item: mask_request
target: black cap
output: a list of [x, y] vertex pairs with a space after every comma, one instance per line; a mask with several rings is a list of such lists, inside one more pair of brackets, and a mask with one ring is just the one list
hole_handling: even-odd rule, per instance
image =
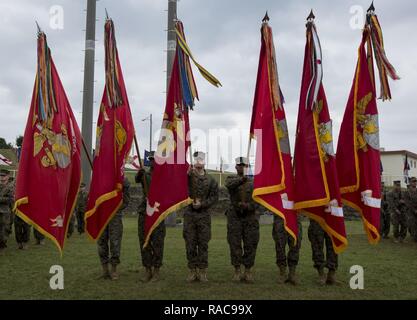
[[392, 184], [397, 185], [401, 185], [401, 181], [399, 180], [397, 180], [392, 182], [394, 183]]
[[150, 160], [155, 158], [154, 153], [155, 155], [155, 151], [150, 151], [148, 154], [148, 159]]
[[417, 180], [417, 178], [415, 177], [411, 177], [410, 180], [410, 182], [416, 182]]

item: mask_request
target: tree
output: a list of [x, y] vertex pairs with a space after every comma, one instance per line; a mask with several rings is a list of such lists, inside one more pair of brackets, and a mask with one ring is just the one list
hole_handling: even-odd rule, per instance
[[16, 146], [18, 147], [22, 147], [23, 140], [23, 136], [21, 135], [19, 135], [16, 139]]
[[0, 138], [0, 149], [12, 149], [12, 145], [9, 143], [7, 143], [5, 139], [1, 137]]

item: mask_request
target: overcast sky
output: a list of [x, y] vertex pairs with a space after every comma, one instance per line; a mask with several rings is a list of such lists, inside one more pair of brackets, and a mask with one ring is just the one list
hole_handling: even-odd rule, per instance
[[[300, 0], [295, 1], [259, 0], [181, 0], [178, 4], [178, 16], [183, 22], [188, 43], [197, 60], [222, 82], [223, 87], [218, 89], [207, 83], [194, 68], [200, 99], [191, 115], [191, 126], [207, 133], [209, 129], [242, 130], [242, 153], [246, 153], [248, 131], [259, 57], [261, 20], [268, 9], [274, 36], [280, 81], [286, 101], [285, 106], [293, 150], [305, 40], [305, 19], [312, 7], [316, 16], [316, 24], [323, 51], [324, 85], [334, 126], [335, 146], [348, 95], [351, 87], [357, 56], [357, 49], [361, 39], [361, 30], [350, 25], [354, 20], [353, 6], [362, 6], [365, 11], [371, 5], [369, 0], [324, 1]], [[1, 0], [0, 5], [0, 68], [0, 136], [11, 142], [24, 131], [32, 92], [36, 68], [36, 34], [35, 19], [47, 35], [53, 57], [73, 110], [81, 127], [82, 96], [85, 36], [85, 16], [86, 0]], [[167, 0], [99, 0], [97, 4], [95, 86], [94, 122], [104, 89], [104, 58], [103, 36], [105, 7], [114, 21], [120, 59], [140, 145], [149, 148], [149, 123], [140, 120], [153, 113], [155, 133], [160, 126], [165, 103]], [[415, 33], [417, 29], [417, 2], [410, 0], [375, 0], [375, 6], [384, 34], [386, 53], [402, 79], [391, 84], [392, 102], [379, 101], [381, 146], [388, 150], [405, 149], [417, 152], [417, 123], [415, 99], [417, 91], [417, 45]], [[63, 29], [51, 28], [51, 7], [55, 5], [62, 6], [64, 14]], [[205, 149], [204, 142], [195, 142], [195, 147]], [[238, 150], [233, 155], [223, 156], [231, 159], [240, 155]]]

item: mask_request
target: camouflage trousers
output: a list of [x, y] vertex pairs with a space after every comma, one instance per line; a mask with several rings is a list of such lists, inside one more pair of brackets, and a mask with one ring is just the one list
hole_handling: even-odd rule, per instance
[[186, 250], [186, 254], [188, 262], [188, 267], [191, 269], [198, 268], [202, 269], [208, 267], [208, 244], [211, 238], [211, 215], [207, 212], [197, 212], [189, 211], [184, 213], [183, 237], [185, 241]]
[[[298, 219], [298, 229], [297, 242], [295, 245], [294, 242], [295, 242], [292, 236], [285, 230], [284, 221], [280, 216], [274, 215], [274, 220], [272, 232], [272, 236], [275, 242], [276, 260], [276, 264], [280, 267], [286, 267], [287, 265], [290, 267], [294, 267], [298, 265], [299, 257], [299, 252], [301, 247], [302, 235], [302, 227], [300, 222]], [[288, 252], [286, 255], [286, 245], [288, 245]]]
[[45, 238], [45, 236], [37, 230], [35, 229], [37, 228], [33, 228], [34, 238], [39, 241], [44, 240]]
[[0, 212], [0, 249], [6, 248], [7, 246], [7, 237], [8, 239], [6, 228], [6, 222], [7, 218], [6, 217], [7, 213], [3, 212]]
[[239, 217], [234, 210], [229, 210], [227, 214], [227, 238], [230, 248], [231, 264], [236, 267], [243, 265], [247, 268], [253, 267], [255, 260], [256, 252], [259, 241], [260, 234], [259, 231], [259, 222], [258, 217], [254, 213], [244, 217]]
[[120, 263], [121, 243], [122, 242], [123, 228], [122, 213], [118, 212], [110, 221], [100, 237], [98, 241], [98, 252], [101, 264], [106, 264], [111, 263], [112, 265], [116, 265]]
[[6, 231], [9, 236], [11, 235], [13, 229], [14, 219], [15, 215], [13, 211], [10, 211], [8, 215], [8, 220], [6, 226]]
[[72, 214], [69, 222], [67, 233], [67, 238], [71, 237], [72, 233], [73, 234], [75, 226], [75, 222], [76, 218], [75, 219], [75, 214]]
[[15, 236], [17, 243], [25, 243], [29, 242], [30, 236], [30, 225], [28, 224], [15, 214], [14, 224], [15, 230]]
[[76, 212], [77, 227], [77, 230], [79, 234], [85, 233], [84, 232], [85, 227], [84, 224], [84, 213], [80, 211], [81, 212]]
[[382, 212], [381, 210], [380, 221], [380, 233], [382, 237], [386, 237], [389, 235], [391, 222], [391, 217], [389, 212]]
[[[330, 270], [336, 271], [338, 267], [338, 256], [334, 251], [331, 239], [327, 234], [315, 220], [310, 219], [310, 223], [308, 231], [308, 238], [311, 243], [312, 251], [312, 259], [314, 263], [314, 268], [318, 269], [322, 269], [326, 267]], [[326, 248], [326, 256], [325, 258], [324, 251], [324, 245]]]
[[417, 242], [417, 218], [412, 212], [408, 212], [407, 220], [407, 224], [410, 235], [412, 239], [416, 242]]
[[403, 213], [398, 214], [397, 212], [393, 212], [391, 216], [391, 221], [393, 226], [393, 230], [394, 238], [399, 239], [405, 239], [405, 238], [407, 234], [407, 218], [406, 214], [402, 212]]
[[145, 233], [144, 229], [145, 223], [145, 214], [138, 214], [138, 232], [140, 248], [140, 253], [142, 261], [142, 265], [146, 268], [150, 268], [152, 267], [159, 268], [162, 266], [164, 246], [164, 241], [166, 233], [166, 228], [163, 220], [158, 226], [152, 233], [149, 240], [147, 247], [143, 248], [145, 241]]

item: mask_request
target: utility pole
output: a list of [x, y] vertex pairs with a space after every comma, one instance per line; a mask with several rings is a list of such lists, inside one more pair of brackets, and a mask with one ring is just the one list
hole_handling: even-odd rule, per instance
[[[167, 35], [167, 74], [166, 91], [168, 95], [169, 85], [171, 76], [172, 68], [174, 60], [176, 47], [176, 40], [175, 23], [177, 19], [177, 0], [168, 0], [168, 12]], [[176, 227], [176, 212], [173, 212], [167, 217], [165, 222], [166, 226], [172, 227]]]
[[166, 91], [168, 94], [169, 83], [171, 75], [173, 62], [174, 61], [176, 46], [176, 40], [175, 23], [177, 19], [177, 0], [168, 0], [168, 20], [167, 27], [168, 25], [167, 32], [167, 76]]
[[[94, 92], [94, 70], [95, 48], [95, 35], [96, 13], [96, 0], [87, 0], [86, 27], [85, 57], [84, 68], [83, 102], [82, 113], [82, 135], [85, 145], [90, 157], [92, 156], [92, 120], [93, 114]], [[91, 178], [91, 166], [85, 152], [82, 152], [82, 170], [84, 183], [89, 186]]]
[[150, 148], [149, 150], [151, 153], [152, 149], [152, 112], [150, 115]]

